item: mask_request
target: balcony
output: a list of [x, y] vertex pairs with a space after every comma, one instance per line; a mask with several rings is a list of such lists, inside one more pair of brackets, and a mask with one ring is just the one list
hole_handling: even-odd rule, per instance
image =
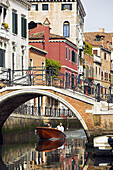
[[11, 39], [9, 37], [9, 28], [8, 28], [3, 25], [1, 25], [0, 28], [0, 38], [2, 38], [7, 40]]
[[94, 55], [94, 63], [97, 63], [101, 65], [102, 64], [101, 61], [101, 57], [97, 55]]

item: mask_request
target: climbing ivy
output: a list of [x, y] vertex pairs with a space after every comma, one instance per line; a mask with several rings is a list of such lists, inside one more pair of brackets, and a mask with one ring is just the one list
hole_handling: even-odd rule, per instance
[[51, 59], [47, 59], [46, 57], [46, 69], [49, 69], [50, 66], [52, 70], [59, 71], [61, 70], [61, 65], [59, 61]]
[[50, 67], [52, 71], [53, 70], [54, 77], [57, 77], [58, 73], [61, 69], [61, 65], [59, 61], [51, 59], [47, 59], [46, 57], [46, 68], [48, 71]]
[[85, 46], [84, 53], [89, 54], [91, 56], [93, 56], [92, 51], [92, 46], [90, 45], [86, 42], [85, 41]]

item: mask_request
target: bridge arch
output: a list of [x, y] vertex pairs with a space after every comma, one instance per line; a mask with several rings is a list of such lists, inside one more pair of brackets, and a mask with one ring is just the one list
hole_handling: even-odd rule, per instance
[[4, 123], [9, 116], [18, 106], [31, 99], [39, 96], [47, 96], [53, 98], [57, 100], [63, 104], [73, 112], [81, 123], [81, 124], [86, 132], [88, 129], [88, 128], [85, 122], [77, 110], [68, 102], [61, 97], [57, 96], [57, 95], [47, 91], [43, 90], [37, 90], [33, 89], [29, 90], [27, 89], [25, 90], [19, 90], [8, 93], [2, 96], [0, 102], [0, 118], [1, 116], [0, 126], [3, 126]]

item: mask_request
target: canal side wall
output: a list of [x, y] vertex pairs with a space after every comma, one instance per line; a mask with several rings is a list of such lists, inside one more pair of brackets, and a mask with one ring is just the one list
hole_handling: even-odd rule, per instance
[[33, 130], [38, 126], [47, 126], [47, 123], [50, 122], [51, 122], [53, 128], [54, 126], [54, 128], [61, 122], [62, 122], [65, 129], [65, 130], [71, 128], [71, 129], [75, 129], [78, 128], [76, 129], [82, 128], [82, 127], [79, 120], [75, 119], [76, 118], [71, 119], [71, 118], [66, 119], [62, 118], [61, 117], [56, 119], [56, 118], [52, 117], [54, 118], [44, 117], [40, 117], [29, 115], [13, 114], [11, 114], [4, 124], [3, 129], [3, 131], [11, 131], [26, 130], [28, 129]]
[[11, 130], [17, 129], [28, 128], [32, 130], [38, 126], [43, 126], [44, 124], [43, 120], [34, 116], [28, 115], [22, 115], [18, 114], [14, 115], [16, 114], [11, 114], [8, 118], [4, 124], [3, 129], [8, 130], [8, 129]]

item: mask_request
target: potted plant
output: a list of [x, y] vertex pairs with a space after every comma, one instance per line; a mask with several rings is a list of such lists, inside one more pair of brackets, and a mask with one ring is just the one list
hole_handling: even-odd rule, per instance
[[91, 82], [95, 79], [93, 77], [89, 77], [88, 80], [89, 81]]
[[2, 25], [5, 29], [9, 29], [9, 25], [6, 23], [2, 23]]

